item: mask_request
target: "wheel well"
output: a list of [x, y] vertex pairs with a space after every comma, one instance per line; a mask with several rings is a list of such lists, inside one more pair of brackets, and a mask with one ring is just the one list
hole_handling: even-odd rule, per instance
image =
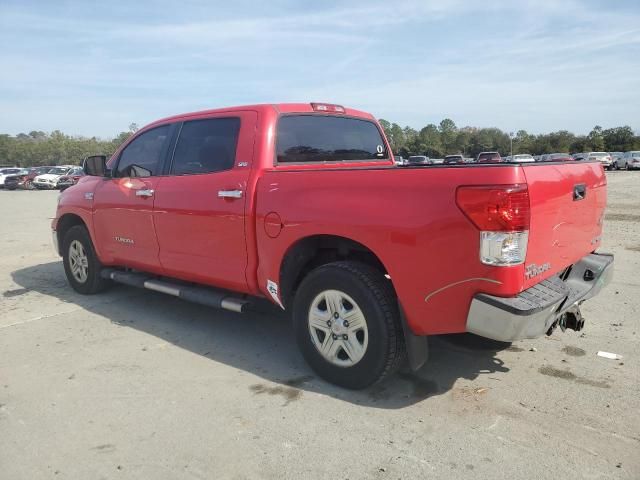
[[65, 214], [58, 220], [56, 229], [56, 233], [58, 241], [58, 246], [59, 254], [61, 254], [62, 248], [62, 243], [67, 232], [70, 228], [77, 225], [83, 225], [86, 229], [86, 225], [80, 216], [73, 214]]
[[329, 235], [318, 235], [301, 239], [291, 247], [283, 259], [280, 270], [280, 285], [281, 297], [285, 305], [289, 305], [294, 296], [296, 289], [304, 277], [312, 270], [322, 265], [341, 260], [355, 260], [370, 265], [383, 274], [387, 274], [386, 268], [374, 252], [360, 243], [344, 237]]

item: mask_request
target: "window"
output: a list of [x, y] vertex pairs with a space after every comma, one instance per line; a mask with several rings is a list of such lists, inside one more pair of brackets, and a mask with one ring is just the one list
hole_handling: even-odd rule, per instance
[[117, 166], [116, 177], [146, 177], [158, 175], [162, 166], [162, 159], [161, 157], [171, 129], [169, 125], [165, 125], [145, 132], [134, 139], [124, 150], [121, 155]]
[[174, 152], [172, 174], [176, 175], [197, 174], [214, 172], [231, 169], [235, 163], [236, 148], [240, 125], [240, 118], [234, 117], [230, 118], [220, 118], [190, 121], [184, 123]]
[[278, 121], [277, 142], [277, 162], [317, 162], [363, 160], [379, 160], [388, 158], [386, 147], [378, 128], [373, 122], [345, 117], [312, 115], [292, 115], [283, 117]]

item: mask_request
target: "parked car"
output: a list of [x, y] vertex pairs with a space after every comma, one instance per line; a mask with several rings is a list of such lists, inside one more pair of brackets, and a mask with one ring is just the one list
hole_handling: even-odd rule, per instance
[[41, 166], [39, 167], [32, 167], [27, 169], [28, 173], [23, 182], [22, 188], [31, 190], [37, 188], [33, 185], [33, 181], [37, 175], [41, 175], [46, 173], [53, 168], [56, 168], [53, 166]]
[[72, 171], [73, 167], [71, 166], [59, 166], [48, 169], [47, 173], [42, 174], [35, 177], [32, 183], [36, 188], [41, 189], [53, 189], [57, 188], [57, 183], [61, 176], [68, 175]]
[[407, 160], [406, 164], [409, 165], [421, 165], [432, 164], [431, 160], [427, 156], [417, 155], [413, 155], [415, 156], [410, 156]]
[[609, 152], [612, 162], [612, 168], [618, 170], [624, 167], [624, 165], [621, 165], [621, 160], [624, 154], [624, 152]]
[[534, 162], [536, 161], [534, 157], [529, 154], [517, 154], [513, 156], [513, 160], [512, 161], [511, 156], [506, 157], [506, 162], [512, 162], [521, 163]]
[[499, 153], [500, 152], [480, 152], [477, 157], [476, 163], [500, 163], [503, 161]]
[[463, 155], [455, 154], [457, 155], [446, 155], [443, 161], [443, 164], [460, 164], [464, 163], [464, 159]]
[[18, 173], [11, 175], [6, 176], [4, 180], [4, 188], [8, 190], [14, 190], [24, 185], [24, 182], [28, 174], [28, 170], [24, 169], [18, 172]]
[[594, 253], [600, 246], [607, 188], [602, 168], [594, 163], [515, 164], [508, 167], [493, 164], [410, 169], [396, 168], [382, 129], [372, 114], [330, 104], [281, 104], [228, 108], [169, 117], [146, 126], [130, 137], [111, 157], [88, 157], [85, 162], [85, 179], [60, 194], [52, 231], [70, 285], [81, 294], [95, 294], [114, 282], [150, 289], [207, 305], [240, 312], [261, 296], [290, 312], [296, 340], [306, 360], [321, 378], [349, 388], [363, 388], [395, 372], [406, 358], [413, 370], [422, 366], [427, 358], [427, 335], [469, 332], [504, 342], [539, 337], [559, 327], [580, 330], [584, 324], [578, 305], [598, 293], [612, 278], [612, 255]]
[[4, 188], [5, 179], [9, 176], [18, 174], [23, 170], [19, 168], [12, 167], [10, 168], [4, 168], [0, 169], [0, 188]]
[[594, 161], [599, 161], [604, 168], [608, 170], [612, 170], [612, 160], [610, 154], [607, 152], [589, 152], [586, 156], [581, 159], [585, 160]]
[[394, 157], [394, 161], [397, 166], [401, 166], [405, 165], [405, 160], [402, 156], [398, 155], [395, 155]]
[[619, 168], [624, 168], [628, 170], [640, 169], [640, 151], [630, 151], [624, 153], [620, 160]]
[[553, 153], [544, 155], [543, 156], [540, 161], [573, 161], [574, 159], [572, 156], [567, 153]]
[[64, 175], [59, 178], [57, 184], [57, 188], [62, 191], [76, 184], [79, 180], [84, 174], [82, 167], [76, 167]]

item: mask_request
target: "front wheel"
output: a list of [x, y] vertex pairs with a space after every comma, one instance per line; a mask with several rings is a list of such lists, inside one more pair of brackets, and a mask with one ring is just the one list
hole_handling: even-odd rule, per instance
[[362, 389], [394, 373], [406, 358], [404, 339], [400, 323], [397, 302], [390, 281], [381, 273], [368, 265], [357, 262], [344, 261], [332, 263], [316, 268], [301, 283], [295, 297], [293, 310], [295, 335], [301, 352], [313, 370], [325, 380], [343, 387], [354, 389]]
[[109, 286], [109, 282], [101, 277], [100, 273], [102, 266], [98, 259], [89, 234], [85, 227], [80, 225], [76, 225], [68, 230], [64, 236], [62, 245], [63, 261], [66, 276], [73, 289], [82, 294], [92, 294], [100, 292]]

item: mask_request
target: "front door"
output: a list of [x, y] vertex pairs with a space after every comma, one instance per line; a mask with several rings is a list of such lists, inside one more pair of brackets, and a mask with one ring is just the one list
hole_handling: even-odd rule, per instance
[[111, 178], [105, 180], [96, 188], [93, 201], [94, 207], [94, 231], [101, 249], [101, 256], [110, 263], [159, 273], [158, 245], [153, 222], [154, 198], [167, 150], [170, 143], [173, 129], [172, 125], [164, 125], [140, 133], [122, 150], [113, 169]]
[[247, 291], [246, 275], [247, 259], [245, 232], [245, 210], [248, 181], [253, 159], [253, 147], [257, 117], [256, 111], [222, 114], [183, 122], [176, 143], [168, 175], [161, 178], [156, 191], [154, 210], [154, 221], [159, 244], [159, 258], [166, 275], [218, 286], [238, 291]]

